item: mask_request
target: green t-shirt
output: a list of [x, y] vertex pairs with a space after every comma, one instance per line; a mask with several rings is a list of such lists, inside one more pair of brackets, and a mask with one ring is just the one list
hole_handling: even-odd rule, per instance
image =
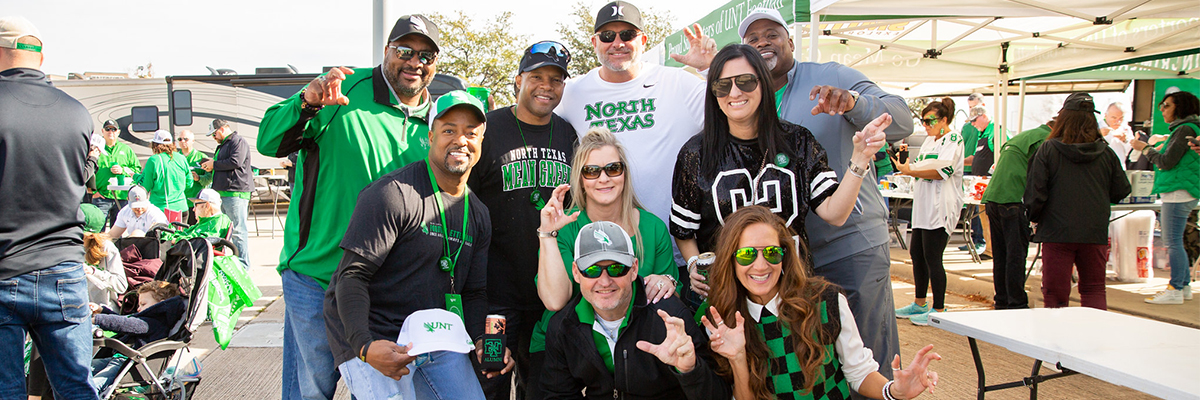
[[128, 194], [127, 190], [112, 191], [108, 190], [108, 185], [121, 185], [121, 179], [117, 174], [113, 174], [111, 170], [112, 166], [117, 165], [123, 167], [123, 175], [126, 185], [132, 183], [134, 175], [141, 173], [141, 165], [132, 149], [126, 144], [119, 142], [114, 142], [113, 146], [106, 146], [101, 149], [97, 164], [98, 169], [95, 176], [96, 192], [106, 198], [123, 200], [127, 199]]
[[[643, 277], [650, 275], [669, 275], [678, 279], [678, 267], [674, 261], [672, 242], [666, 226], [660, 219], [644, 209], [639, 209], [638, 234], [630, 236], [634, 246], [639, 267], [638, 274]], [[577, 220], [568, 224], [558, 231], [557, 241], [564, 265], [568, 271], [568, 277], [573, 278], [570, 270], [574, 260], [574, 244], [580, 230], [586, 225], [592, 222], [586, 212], [581, 212]], [[546, 327], [554, 312], [547, 310], [540, 321], [535, 325], [531, 339], [530, 352], [544, 351]], [[572, 281], [572, 294], [579, 294], [579, 284]], [[571, 210], [568, 214], [575, 212]]]
[[1025, 190], [1029, 159], [1033, 156], [1049, 134], [1051, 130], [1048, 126], [1043, 124], [1033, 129], [1025, 131], [1006, 141], [997, 156], [994, 172], [982, 198], [982, 202], [989, 202], [1001, 204], [1010, 203], [1021, 203]]
[[[189, 154], [185, 155], [186, 159], [186, 163], [189, 170], [187, 179], [189, 184], [185, 191], [185, 196], [190, 199], [196, 197], [200, 191], [207, 187], [211, 184], [212, 174], [204, 170], [200, 166], [200, 161], [205, 158], [205, 154], [197, 150], [193, 150]], [[198, 175], [199, 180], [192, 180], [192, 171]], [[181, 151], [179, 155], [183, 155]]]
[[175, 153], [161, 153], [152, 156], [148, 159], [138, 182], [148, 191], [150, 203], [161, 209], [182, 212], [187, 211], [188, 205], [185, 190], [190, 180], [190, 171], [187, 166], [185, 157]]
[[[427, 157], [429, 147], [427, 118], [431, 102], [427, 98], [419, 107], [402, 106], [388, 88], [378, 67], [356, 69], [341, 85], [343, 94], [350, 100], [347, 106], [324, 106], [295, 138], [289, 130], [300, 120], [302, 100], [298, 93], [269, 108], [263, 117], [257, 140], [257, 150], [268, 157], [286, 157], [292, 150], [291, 145], [303, 138], [313, 145], [299, 151], [292, 198], [302, 200], [312, 191], [311, 201], [293, 201], [289, 204], [283, 245], [277, 270], [289, 269], [315, 279], [326, 287], [344, 253], [339, 245], [348, 226], [359, 192], [369, 184], [385, 174]], [[316, 172], [314, 187], [309, 187], [310, 180], [305, 176]], [[310, 170], [309, 157], [316, 157], [315, 170]]]
[[[980, 136], [980, 131], [971, 124], [969, 122], [963, 126], [961, 133], [964, 148], [963, 157], [964, 159], [974, 155], [977, 147], [977, 142]], [[971, 172], [971, 164], [964, 164], [964, 173], [969, 175]]]

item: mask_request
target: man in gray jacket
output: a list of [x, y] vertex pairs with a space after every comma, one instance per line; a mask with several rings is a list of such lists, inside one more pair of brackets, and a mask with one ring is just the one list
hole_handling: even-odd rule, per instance
[[213, 172], [213, 179], [211, 188], [221, 194], [221, 211], [231, 219], [233, 231], [233, 242], [237, 249], [238, 255], [245, 267], [249, 269], [248, 238], [248, 229], [247, 225], [249, 200], [254, 187], [251, 160], [251, 150], [246, 140], [232, 130], [228, 122], [221, 119], [214, 119], [211, 124], [211, 129], [207, 135], [212, 137], [219, 143], [213, 160], [206, 161], [200, 165], [207, 171]]

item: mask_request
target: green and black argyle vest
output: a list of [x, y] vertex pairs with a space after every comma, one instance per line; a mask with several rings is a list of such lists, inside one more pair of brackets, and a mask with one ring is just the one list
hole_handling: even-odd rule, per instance
[[[837, 290], [831, 288], [821, 295], [821, 300], [818, 307], [821, 317], [821, 330], [826, 334], [817, 336], [819, 341], [826, 347], [826, 357], [821, 366], [822, 370], [815, 375], [816, 382], [809, 393], [803, 394], [805, 384], [801, 367], [798, 357], [795, 353], [795, 344], [789, 327], [764, 307], [759, 323], [755, 325], [760, 336], [766, 343], [769, 351], [768, 368], [768, 384], [777, 399], [784, 400], [800, 399], [813, 400], [837, 400], [850, 398], [850, 386], [841, 369], [841, 365], [837, 358], [834, 343], [841, 328], [837, 296]], [[822, 335], [828, 340], [820, 340]]]

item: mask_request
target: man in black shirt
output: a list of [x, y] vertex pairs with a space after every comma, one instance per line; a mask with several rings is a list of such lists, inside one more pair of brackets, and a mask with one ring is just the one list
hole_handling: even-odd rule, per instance
[[98, 399], [97, 392], [90, 378], [92, 347], [88, 290], [84, 272], [83, 231], [84, 218], [80, 206], [89, 173], [85, 171], [85, 160], [89, 152], [89, 137], [93, 129], [91, 117], [82, 104], [54, 86], [40, 69], [43, 59], [40, 36], [31, 23], [20, 17], [0, 17], [0, 193], [0, 286], [5, 290], [0, 306], [0, 360], [5, 360], [0, 373], [0, 399], [26, 398], [26, 390], [22, 368], [23, 344], [27, 331], [40, 353], [51, 384], [61, 399]]
[[[506, 316], [507, 346], [514, 355], [516, 363], [516, 398], [524, 400], [526, 392], [538, 393], [536, 379], [540, 374], [540, 363], [531, 363], [529, 347], [534, 324], [540, 319], [545, 309], [537, 294], [534, 279], [537, 272], [537, 238], [535, 232], [540, 221], [538, 214], [555, 187], [569, 181], [573, 150], [578, 140], [574, 128], [552, 111], [560, 102], [570, 56], [565, 46], [554, 41], [542, 41], [531, 46], [525, 51], [515, 81], [518, 88], [516, 105], [488, 113], [488, 136], [483, 142], [480, 161], [472, 171], [468, 184], [492, 213], [492, 237], [498, 241], [488, 251], [488, 285], [489, 313]], [[506, 375], [499, 378], [481, 381], [488, 399], [509, 399], [512, 378]]]
[[[477, 163], [486, 125], [482, 103], [462, 90], [447, 93], [437, 100], [429, 134], [430, 149], [427, 158], [387, 174], [363, 189], [340, 247], [345, 251], [325, 296], [324, 313], [330, 347], [352, 393], [361, 398], [387, 397], [400, 391], [396, 380], [410, 372], [406, 366], [417, 358], [407, 355], [409, 345], [397, 345], [398, 334], [408, 315], [419, 310], [441, 308], [459, 313], [478, 348], [487, 312], [486, 275], [487, 254], [491, 233], [491, 222], [486, 205], [470, 194], [466, 184], [472, 167]], [[465, 355], [443, 351], [420, 355], [434, 361], [419, 367], [413, 380], [416, 393], [436, 392], [443, 398], [483, 399], [481, 388], [474, 384], [470, 361]], [[511, 371], [512, 362], [500, 373]]]

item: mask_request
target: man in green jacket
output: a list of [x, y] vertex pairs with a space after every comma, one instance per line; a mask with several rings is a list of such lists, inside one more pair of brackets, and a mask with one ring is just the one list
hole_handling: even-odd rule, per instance
[[[120, 128], [115, 120], [106, 120], [103, 125], [102, 134], [105, 144], [100, 153], [97, 164], [97, 169], [95, 177], [96, 189], [91, 195], [91, 203], [99, 208], [107, 217], [107, 225], [111, 226], [115, 222], [117, 214], [127, 203], [128, 190], [127, 186], [132, 184], [132, 177], [141, 172], [141, 165], [132, 149], [127, 145], [118, 141]], [[108, 188], [113, 185], [113, 189]]]
[[[201, 190], [209, 186], [213, 177], [199, 165], [206, 158], [205, 154], [193, 148], [195, 139], [192, 131], [183, 128], [176, 135], [176, 142], [177, 152], [186, 157], [186, 163], [190, 171], [189, 177], [190, 181], [189, 186], [185, 190], [185, 194], [188, 199], [196, 199]], [[193, 206], [188, 209], [187, 225], [195, 225], [197, 222], [197, 216]]]
[[982, 199], [990, 224], [990, 236], [994, 260], [993, 265], [996, 309], [1014, 309], [1029, 308], [1027, 295], [1024, 288], [1025, 280], [1025, 270], [1030, 234], [1030, 226], [1022, 200], [1025, 190], [1029, 159], [1034, 155], [1051, 131], [1049, 125], [1043, 124], [1033, 129], [1023, 132], [1004, 143], [999, 154], [992, 177]]
[[437, 25], [422, 15], [407, 15], [399, 18], [388, 37], [383, 64], [373, 68], [352, 69], [339, 67], [315, 79], [299, 93], [269, 108], [263, 118], [257, 142], [258, 152], [271, 157], [286, 157], [293, 151], [299, 151], [295, 185], [285, 227], [285, 240], [278, 267], [281, 273], [283, 293], [288, 299], [285, 320], [283, 363], [283, 398], [332, 398], [339, 375], [326, 337], [323, 310], [324, 292], [343, 254], [339, 244], [347, 228], [360, 190], [382, 175], [426, 157], [428, 150], [428, 117], [431, 101], [427, 88], [435, 76], [440, 37]]

